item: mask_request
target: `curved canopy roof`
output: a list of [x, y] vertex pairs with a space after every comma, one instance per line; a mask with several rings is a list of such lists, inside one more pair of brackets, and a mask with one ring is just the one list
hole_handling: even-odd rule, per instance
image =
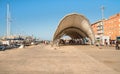
[[87, 18], [86, 19], [83, 15], [77, 14], [70, 14], [66, 16], [65, 16], [60, 22], [58, 27], [54, 35], [53, 41], [55, 41], [55, 40], [60, 38], [64, 35], [70, 36], [71, 38], [75, 39], [79, 38], [83, 38], [87, 37], [91, 39], [91, 41], [95, 42], [94, 41], [94, 34], [92, 30], [89, 22]]

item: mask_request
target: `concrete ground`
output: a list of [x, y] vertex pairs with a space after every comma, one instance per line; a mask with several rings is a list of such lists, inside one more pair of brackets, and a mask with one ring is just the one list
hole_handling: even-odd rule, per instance
[[15, 49], [3, 51], [0, 51], [0, 74], [120, 74], [120, 51], [118, 50], [116, 50], [112, 47], [102, 47], [102, 49], [100, 49], [97, 47], [88, 45], [86, 46], [82, 45], [76, 46], [68, 46], [56, 47], [52, 47], [49, 45], [36, 45], [38, 46], [33, 46], [27, 47], [23, 49]]

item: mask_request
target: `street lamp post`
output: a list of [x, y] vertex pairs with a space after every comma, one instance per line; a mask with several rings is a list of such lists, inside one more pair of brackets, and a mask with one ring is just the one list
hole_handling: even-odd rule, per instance
[[104, 37], [103, 39], [104, 35], [104, 11], [105, 7], [103, 6], [101, 6], [101, 11], [102, 17], [101, 21], [102, 29], [101, 40], [103, 43], [104, 45], [104, 39], [103, 41]]
[[102, 28], [103, 34], [101, 35], [104, 35], [104, 11], [105, 7], [103, 5], [101, 8], [102, 17], [102, 21], [101, 19], [102, 23], [102, 26], [103, 30]]

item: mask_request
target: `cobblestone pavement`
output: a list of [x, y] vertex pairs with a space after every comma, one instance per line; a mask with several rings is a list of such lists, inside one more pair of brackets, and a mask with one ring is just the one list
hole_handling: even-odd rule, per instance
[[[91, 46], [70, 46], [54, 47], [50, 47], [48, 44], [47, 46], [43, 45], [38, 45], [36, 46], [32, 46], [22, 49], [11, 49], [13, 50], [0, 51], [0, 74], [120, 74], [120, 64], [120, 60], [116, 60], [120, 57], [120, 52], [118, 49], [118, 51], [111, 49], [109, 50], [108, 48], [98, 49], [97, 47]], [[118, 67], [119, 69], [117, 69]]]

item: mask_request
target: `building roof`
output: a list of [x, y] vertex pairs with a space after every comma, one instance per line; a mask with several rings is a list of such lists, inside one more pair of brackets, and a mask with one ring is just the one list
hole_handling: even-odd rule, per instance
[[96, 24], [102, 22], [102, 20], [99, 20], [91, 24], [91, 26]]
[[83, 38], [87, 37], [90, 38], [94, 43], [94, 34], [91, 27], [88, 19], [84, 16], [83, 15], [74, 13], [75, 14], [70, 14], [65, 16], [60, 22], [54, 35], [53, 40], [54, 41], [57, 39], [61, 38], [62, 36], [67, 35], [74, 39], [79, 38]]

